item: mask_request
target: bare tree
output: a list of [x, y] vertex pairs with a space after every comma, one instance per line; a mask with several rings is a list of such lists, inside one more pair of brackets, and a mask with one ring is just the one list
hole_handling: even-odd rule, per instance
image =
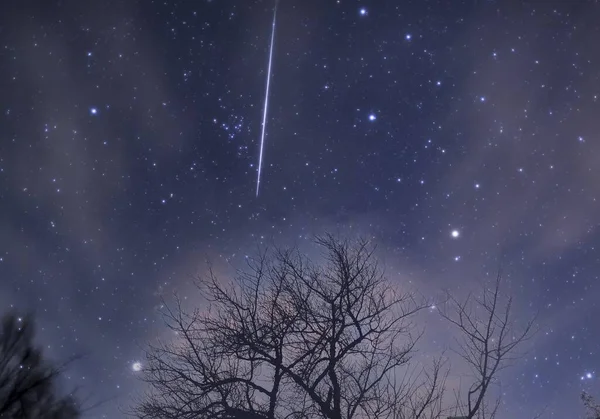
[[513, 301], [511, 296], [504, 297], [501, 293], [502, 276], [500, 271], [491, 285], [484, 287], [481, 297], [475, 297], [470, 294], [461, 302], [450, 294], [446, 305], [440, 312], [442, 316], [459, 330], [457, 354], [471, 367], [473, 382], [466, 395], [466, 400], [462, 400], [460, 393], [457, 394], [457, 411], [467, 419], [479, 418], [484, 419], [491, 419], [495, 417], [500, 404], [500, 398], [490, 401], [490, 387], [497, 382], [500, 371], [509, 366], [523, 354], [516, 352], [520, 346], [532, 337], [534, 330], [535, 316], [520, 327], [514, 322]]
[[249, 261], [248, 269], [231, 282], [222, 283], [212, 271], [198, 283], [209, 304], [208, 308], [187, 314], [180, 304], [166, 311], [167, 324], [178, 336], [177, 341], [152, 346], [148, 352], [144, 378], [150, 388], [134, 409], [135, 416], [142, 418], [242, 417], [301, 419], [319, 417], [333, 419], [370, 418], [393, 419], [435, 419], [441, 415], [443, 390], [446, 374], [443, 362], [437, 360], [429, 370], [409, 364], [421, 333], [415, 333], [412, 317], [427, 305], [387, 281], [374, 258], [374, 248], [366, 241], [349, 242], [326, 235], [315, 240], [323, 251], [323, 263], [315, 263], [297, 250], [276, 250]]
[[59, 394], [57, 380], [62, 371], [62, 367], [57, 367], [44, 360], [41, 351], [33, 344], [34, 332], [33, 319], [29, 316], [22, 318], [14, 313], [8, 313], [3, 317], [0, 333], [0, 417], [17, 418], [36, 418], [40, 419], [79, 418], [80, 410], [75, 398], [71, 395], [63, 396]]

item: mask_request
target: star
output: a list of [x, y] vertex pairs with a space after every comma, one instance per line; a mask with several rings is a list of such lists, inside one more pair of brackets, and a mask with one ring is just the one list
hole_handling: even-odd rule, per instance
[[375, 114], [370, 114], [369, 116], [369, 120], [371, 121], [375, 121], [377, 118]]
[[97, 115], [98, 111], [98, 109], [94, 107], [90, 108], [90, 114], [95, 115]]
[[133, 363], [131, 367], [134, 372], [137, 372], [141, 371], [142, 367], [142, 366], [141, 362], [137, 361]]
[[410, 34], [406, 34], [405, 37], [406, 40], [410, 41], [412, 39], [412, 35]]
[[366, 8], [361, 8], [359, 12], [359, 13], [361, 16], [365, 16], [369, 13], [368, 12]]
[[454, 238], [458, 238], [460, 236], [460, 232], [456, 229], [451, 231], [451, 237]]

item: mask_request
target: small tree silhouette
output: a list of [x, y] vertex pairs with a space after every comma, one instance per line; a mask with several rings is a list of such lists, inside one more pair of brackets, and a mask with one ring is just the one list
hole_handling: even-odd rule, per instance
[[512, 296], [504, 296], [501, 292], [502, 276], [500, 271], [494, 281], [483, 288], [480, 298], [469, 294], [465, 300], [461, 301], [449, 294], [447, 303], [440, 311], [442, 317], [455, 327], [458, 332], [456, 353], [462, 358], [471, 369], [473, 381], [467, 392], [466, 400], [461, 400], [461, 395], [457, 394], [457, 412], [467, 419], [495, 419], [500, 403], [500, 398], [489, 403], [490, 387], [497, 382], [498, 374], [521, 356], [518, 352], [521, 346], [534, 335], [535, 316], [521, 325], [516, 324], [514, 317]]
[[586, 419], [600, 419], [600, 406], [595, 400], [593, 396], [584, 391], [581, 395], [581, 399], [585, 407], [586, 411]]
[[62, 396], [57, 392], [57, 378], [62, 371], [62, 367], [57, 367], [44, 360], [40, 349], [36, 348], [33, 341], [34, 335], [34, 325], [31, 316], [21, 318], [16, 313], [10, 312], [3, 316], [0, 332], [0, 417], [4, 418], [25, 419], [72, 419], [80, 417], [80, 410], [75, 398], [70, 395]]

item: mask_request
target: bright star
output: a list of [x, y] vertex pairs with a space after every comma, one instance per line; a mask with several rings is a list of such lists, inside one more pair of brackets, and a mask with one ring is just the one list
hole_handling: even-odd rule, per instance
[[367, 14], [367, 10], [365, 8], [361, 8], [359, 12], [361, 16], [366, 16]]
[[376, 115], [374, 114], [370, 114], [369, 116], [369, 120], [371, 121], [375, 121], [376, 119]]
[[134, 372], [138, 372], [141, 371], [142, 367], [142, 366], [141, 362], [134, 362], [132, 365], [132, 369]]
[[405, 37], [406, 40], [411, 40], [412, 36], [411, 34], [406, 34]]
[[460, 232], [457, 230], [452, 230], [451, 235], [454, 238], [458, 238], [460, 236]]
[[98, 112], [97, 108], [94, 107], [90, 109], [90, 113], [93, 115], [96, 115]]

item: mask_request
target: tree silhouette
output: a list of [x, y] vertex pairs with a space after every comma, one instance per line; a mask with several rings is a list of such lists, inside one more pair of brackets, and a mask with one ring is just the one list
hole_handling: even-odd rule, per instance
[[52, 365], [43, 359], [42, 353], [34, 344], [34, 325], [31, 316], [22, 318], [11, 312], [3, 316], [0, 332], [0, 417], [17, 419], [71, 419], [78, 418], [80, 413], [78, 405], [72, 396], [60, 396], [57, 390], [57, 379], [61, 372], [61, 368]]
[[428, 305], [386, 280], [374, 256], [374, 247], [364, 240], [350, 242], [325, 235], [315, 240], [323, 251], [323, 263], [316, 263], [298, 251], [282, 249], [261, 253], [257, 259], [249, 259], [248, 268], [233, 281], [223, 282], [212, 271], [197, 284], [208, 301], [208, 309], [187, 312], [178, 299], [175, 307], [164, 309], [167, 326], [177, 334], [173, 342], [161, 342], [149, 348], [143, 378], [150, 387], [132, 411], [138, 418], [268, 418], [305, 419], [310, 418], [347, 419], [368, 417], [384, 419], [432, 419], [441, 417], [446, 372], [442, 360], [436, 360], [429, 369], [410, 362], [421, 333], [415, 332], [412, 322], [414, 315]]
[[456, 327], [459, 333], [457, 340], [458, 345], [457, 354], [471, 367], [473, 382], [467, 391], [466, 400], [461, 400], [460, 393], [457, 397], [458, 401], [457, 412], [467, 419], [480, 418], [494, 419], [500, 405], [500, 399], [489, 402], [490, 388], [497, 380], [499, 372], [513, 363], [520, 355], [517, 351], [519, 347], [533, 336], [535, 316], [520, 327], [514, 322], [513, 301], [512, 296], [503, 296], [501, 292], [502, 276], [500, 271], [494, 281], [484, 287], [480, 298], [470, 294], [461, 302], [450, 294], [446, 306], [440, 310], [441, 316]]

